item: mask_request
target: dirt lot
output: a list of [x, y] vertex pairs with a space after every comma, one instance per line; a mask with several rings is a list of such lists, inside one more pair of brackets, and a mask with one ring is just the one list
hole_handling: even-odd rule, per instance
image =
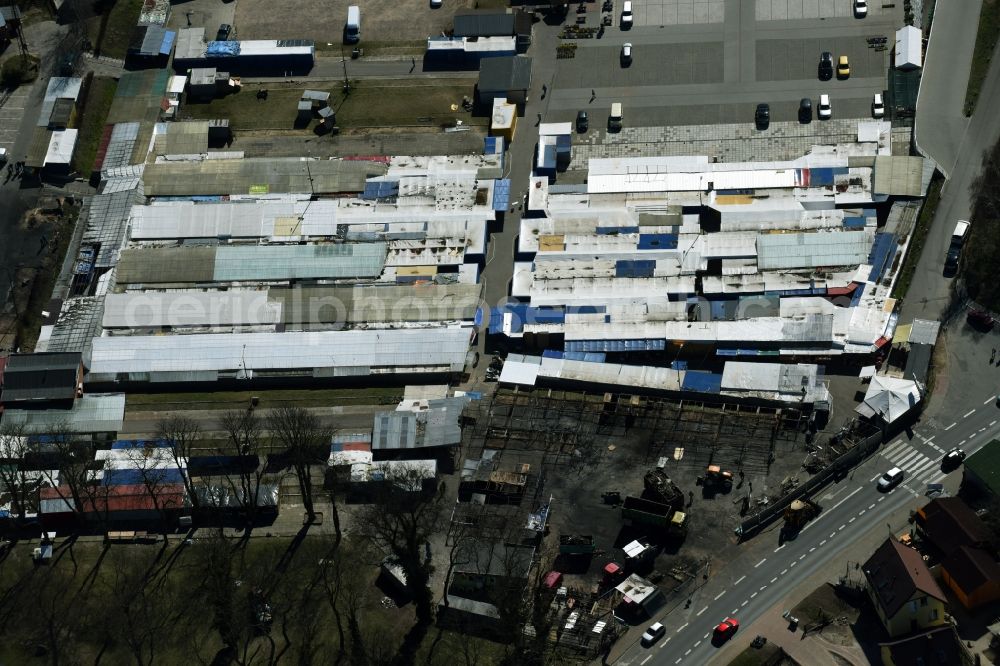
[[414, 43], [449, 30], [456, 12], [477, 7], [486, 8], [500, 3], [483, 0], [446, 0], [441, 8], [431, 10], [428, 0], [367, 0], [363, 4], [353, 0], [295, 0], [281, 5], [281, 10], [277, 12], [271, 0], [240, 0], [237, 7], [235, 26], [240, 39], [313, 39], [321, 50], [328, 44], [339, 50], [342, 40], [342, 32], [348, 5], [355, 4], [362, 6], [362, 46], [369, 49], [388, 43]]
[[[623, 527], [620, 507], [605, 503], [601, 495], [606, 491], [619, 491], [622, 497], [643, 495], [643, 476], [664, 458], [664, 468], [683, 495], [689, 523], [686, 539], [659, 538], [664, 550], [644, 572], [664, 590], [679, 589], [679, 594], [667, 597], [668, 606], [686, 597], [691, 586], [699, 584], [706, 567], [721, 569], [737, 547], [733, 533], [740, 520], [740, 509], [752, 486], [754, 502], [764, 494], [775, 495], [785, 478], [808, 476], [798, 468], [805, 454], [802, 414], [794, 410], [706, 405], [694, 402], [679, 403], [650, 398], [539, 391], [533, 394], [501, 392], [491, 407], [486, 400], [472, 430], [469, 457], [478, 457], [483, 447], [501, 450], [498, 469], [518, 468], [529, 451], [541, 462], [530, 467], [540, 476], [536, 504], [551, 500], [549, 548], [553, 550], [560, 534], [587, 534], [595, 536], [598, 553], [582, 561], [557, 561], [553, 566], [566, 575], [567, 585], [587, 590], [598, 581], [603, 566], [610, 561], [622, 562], [621, 546], [638, 537], [657, 538], [647, 529]], [[710, 462], [734, 473], [734, 484], [728, 492], [711, 493], [696, 482]], [[532, 506], [526, 499], [521, 508]]]
[[[487, 118], [473, 116], [461, 108], [463, 97], [473, 94], [474, 79], [423, 79], [419, 82], [390, 80], [353, 81], [351, 93], [344, 96], [339, 87], [327, 88], [331, 93], [329, 105], [336, 113], [336, 123], [342, 130], [362, 128], [407, 126], [437, 128], [460, 121], [467, 125], [485, 125]], [[240, 92], [205, 103], [187, 103], [181, 107], [181, 117], [187, 119], [229, 118], [233, 131], [252, 130], [293, 130], [296, 126], [296, 106], [306, 86], [299, 84], [268, 84], [246, 84]], [[266, 99], [257, 99], [257, 91], [265, 87], [269, 93]], [[315, 117], [309, 125], [298, 128], [304, 132], [316, 126]]]

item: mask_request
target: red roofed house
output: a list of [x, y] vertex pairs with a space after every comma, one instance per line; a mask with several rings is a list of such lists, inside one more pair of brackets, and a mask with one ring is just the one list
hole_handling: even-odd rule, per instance
[[890, 637], [902, 636], [926, 628], [945, 624], [945, 607], [946, 597], [918, 552], [901, 544], [890, 538], [882, 544], [862, 567], [867, 580], [869, 594], [879, 617]]

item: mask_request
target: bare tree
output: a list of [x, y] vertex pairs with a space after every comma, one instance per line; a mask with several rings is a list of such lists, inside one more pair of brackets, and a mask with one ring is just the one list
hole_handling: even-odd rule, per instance
[[181, 509], [183, 505], [170, 490], [174, 468], [167, 466], [173, 464], [173, 455], [167, 447], [157, 447], [146, 441], [145, 446], [126, 449], [125, 457], [128, 461], [130, 468], [138, 473], [140, 482], [159, 516], [159, 523], [165, 548], [168, 542], [168, 511]]
[[359, 534], [390, 554], [399, 564], [405, 573], [407, 589], [415, 604], [416, 622], [401, 647], [397, 659], [398, 663], [411, 663], [425, 633], [433, 621], [433, 596], [428, 586], [432, 567], [428, 559], [423, 557], [424, 546], [431, 534], [437, 530], [442, 510], [441, 498], [438, 494], [424, 491], [424, 474], [414, 466], [402, 466], [386, 471], [385, 480], [377, 487], [375, 501], [362, 512], [359, 521]]
[[0, 483], [10, 497], [11, 505], [18, 520], [22, 522], [27, 512], [33, 491], [37, 489], [39, 475], [29, 473], [25, 456], [29, 453], [28, 440], [22, 425], [0, 424]]
[[237, 410], [226, 411], [221, 418], [221, 427], [227, 434], [228, 442], [236, 456], [256, 458], [256, 464], [253, 468], [248, 464], [241, 464], [235, 479], [230, 475], [226, 477], [245, 514], [248, 526], [254, 525], [258, 514], [261, 486], [266, 473], [266, 467], [260, 463], [265, 448], [264, 425], [253, 409]]
[[[312, 465], [322, 461], [322, 456], [328, 448], [332, 430], [323, 426], [317, 416], [301, 407], [295, 406], [284, 406], [270, 412], [266, 419], [268, 430], [286, 450], [295, 472], [309, 523], [313, 522], [316, 516], [313, 498], [313, 488], [311, 475]], [[339, 526], [339, 519], [334, 522]]]
[[174, 414], [160, 420], [157, 425], [157, 438], [165, 440], [170, 446], [174, 461], [182, 471], [183, 481], [192, 507], [197, 510], [199, 500], [190, 475], [187, 471], [189, 459], [193, 456], [197, 442], [201, 439], [202, 431], [200, 425], [194, 420], [182, 414]]

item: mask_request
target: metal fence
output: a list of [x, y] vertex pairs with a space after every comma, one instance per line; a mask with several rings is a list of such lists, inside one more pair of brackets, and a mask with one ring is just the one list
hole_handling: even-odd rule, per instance
[[747, 517], [734, 531], [740, 540], [751, 537], [783, 514], [784, 510], [794, 501], [812, 494], [833, 479], [860, 462], [863, 458], [875, 451], [883, 441], [884, 433], [879, 432], [871, 434], [835, 460], [828, 466], [801, 485], [795, 488], [761, 510]]

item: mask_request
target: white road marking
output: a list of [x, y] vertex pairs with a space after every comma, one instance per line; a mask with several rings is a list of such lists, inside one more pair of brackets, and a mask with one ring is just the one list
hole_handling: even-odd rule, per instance
[[846, 524], [841, 524], [843, 525], [839, 526], [838, 531], [842, 531], [846, 526]]
[[659, 645], [660, 649], [663, 649], [669, 642], [672, 638], [673, 637], [668, 637]]
[[696, 648], [702, 643], [702, 640], [698, 640], [694, 645], [693, 647]]
[[640, 666], [643, 666], [651, 659], [652, 655], [648, 655], [641, 663]]
[[708, 639], [710, 634], [708, 633], [706, 633], [703, 637], [703, 639]]
[[836, 532], [832, 532], [829, 536], [829, 538], [833, 538], [836, 534]]
[[967, 439], [963, 439], [958, 445], [959, 448], [967, 442]]
[[676, 633], [680, 633], [682, 631], [687, 627], [689, 623], [685, 623], [679, 627], [678, 628], [676, 631]]
[[827, 542], [827, 540], [825, 539], [821, 541], [819, 545], [822, 546], [826, 544]]
[[782, 544], [782, 545], [776, 548], [775, 548], [773, 552], [776, 553], [783, 549], [787, 544]]
[[[832, 507], [829, 511], [833, 511], [846, 501], [862, 490], [862, 488], [858, 487]], [[823, 519], [824, 515], [828, 515], [828, 511], [824, 513], [806, 525], [801, 531], [803, 533]]]
[[928, 479], [927, 478], [927, 483], [938, 483], [945, 478], [947, 474], [940, 471], [938, 474]]
[[876, 475], [872, 477], [869, 481], [869, 482], [873, 482], [881, 476], [881, 474], [876, 474]]
[[809, 552], [811, 553], [815, 551], [816, 549], [816, 547], [810, 547]]
[[685, 652], [685, 656], [689, 655], [691, 651], [691, 649], [689, 649]]
[[868, 509], [863, 509], [857, 513], [859, 517], [863, 515], [867, 510]]
[[714, 597], [714, 600], [718, 600], [723, 596], [725, 595], [726, 591], [724, 590]]
[[675, 662], [675, 664], [679, 664], [682, 661], [683, 657], [679, 657]]
[[770, 581], [771, 584], [775, 583], [778, 579], [777, 575], [776, 577], [772, 578]]
[[877, 501], [878, 502], [882, 502], [885, 498], [885, 496], [880, 496]]
[[948, 431], [956, 425], [958, 423], [953, 423], [945, 428], [943, 429], [946, 431]]
[[794, 561], [790, 563], [790, 568], [794, 568], [792, 567], [796, 566], [797, 562]]
[[988, 404], [996, 399], [995, 396], [992, 396], [982, 403], [983, 405], [987, 405]]
[[976, 409], [974, 408], [962, 416], [964, 417], [962, 418], [967, 418], [974, 413], [975, 413]]
[[756, 597], [759, 593], [760, 592], [755, 592], [750, 595], [750, 599], [752, 599]]
[[922, 468], [929, 464], [933, 464], [933, 461], [922, 455], [917, 457], [902, 469], [906, 472], [915, 473], [918, 468]]
[[919, 455], [919, 452], [915, 450], [898, 460], [894, 461], [896, 465], [901, 467], [908, 461], [915, 456]]
[[783, 569], [780, 573], [780, 575], [785, 575], [788, 571], [787, 567], [786, 569]]
[[[741, 608], [746, 606], [748, 604], [748, 600], [744, 600], [741, 604]], [[755, 592], [754, 594], [756, 594]]]
[[708, 606], [707, 605], [695, 614], [700, 617], [704, 612], [708, 610]]
[[871, 503], [873, 504], [869, 505], [868, 510], [869, 510], [873, 509], [876, 505], [875, 503]]
[[989, 424], [990, 427], [994, 426], [997, 422], [995, 419], [993, 422], [992, 420]]
[[764, 591], [767, 587], [767, 585], [766, 585], [759, 587], [759, 591]]
[[735, 615], [738, 611], [739, 609], [737, 608], [733, 608], [731, 612], [731, 615]]
[[849, 523], [853, 523], [857, 519], [856, 515], [855, 517], [853, 517], [847, 522]]
[[806, 557], [806, 554], [801, 554], [798, 559], [800, 561]]
[[924, 440], [926, 444], [929, 444], [935, 439], [936, 435], [932, 435], [931, 437]]
[[765, 562], [767, 558], [763, 558], [762, 560], [757, 563], [754, 567], [754, 568], [758, 568], [760, 566]]
[[747, 577], [744, 575], [736, 581], [735, 581], [734, 585], [738, 585], [741, 582]]
[[914, 476], [918, 476], [933, 468], [938, 465], [938, 461], [932, 460], [928, 460], [927, 462], [911, 470], [911, 474]]

